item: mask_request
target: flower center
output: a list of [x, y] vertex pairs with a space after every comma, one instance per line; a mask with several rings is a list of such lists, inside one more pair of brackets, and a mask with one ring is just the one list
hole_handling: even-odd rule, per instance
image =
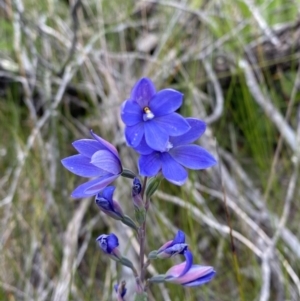
[[146, 106], [146, 107], [143, 108], [144, 113], [143, 116], [143, 120], [145, 121], [150, 120], [154, 118], [154, 114], [151, 112], [150, 108]]

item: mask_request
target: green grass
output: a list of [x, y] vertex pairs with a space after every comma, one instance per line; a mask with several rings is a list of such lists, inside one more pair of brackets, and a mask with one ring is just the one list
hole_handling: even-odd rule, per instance
[[[220, 160], [228, 170], [228, 174], [223, 173], [227, 196], [240, 211], [228, 205], [232, 228], [262, 252], [268, 248], [246, 221], [248, 217], [271, 239], [278, 226], [276, 219], [282, 215], [289, 183], [294, 167], [291, 159], [294, 153], [284, 141], [274, 171], [272, 165], [280, 137], [279, 131], [255, 100], [248, 86], [243, 70], [238, 68], [238, 61], [244, 58], [245, 47], [263, 33], [245, 1], [210, 1], [164, 2], [139, 9], [135, 1], [84, 1], [78, 12], [79, 27], [77, 48], [69, 59], [65, 72], [74, 71], [62, 96], [53, 107], [64, 76], [57, 73], [68, 56], [68, 46], [72, 39], [72, 20], [67, 2], [39, 1], [25, 0], [19, 49], [14, 46], [14, 17], [0, 17], [0, 196], [1, 249], [0, 254], [0, 300], [54, 300], [54, 294], [66, 262], [64, 253], [68, 242], [65, 236], [69, 224], [84, 200], [72, 200], [69, 193], [84, 180], [63, 169], [59, 160], [76, 153], [71, 144], [74, 140], [88, 137], [90, 128], [116, 145], [126, 167], [136, 169], [136, 155], [126, 149], [122, 136], [122, 124], [118, 115], [120, 103], [128, 97], [131, 87], [140, 76], [150, 76], [159, 89], [170, 87], [181, 91], [185, 96], [180, 114], [204, 118], [213, 112], [215, 104], [215, 90], [198, 56], [211, 49], [206, 58], [214, 67], [224, 96], [224, 108], [219, 119], [209, 126], [209, 133], [198, 142], [216, 154], [215, 141], [222, 152]], [[228, 226], [223, 199], [205, 190], [203, 186], [223, 195], [219, 169], [215, 167], [209, 171], [190, 172], [191, 186], [175, 187], [163, 180], [160, 190], [183, 200], [182, 204], [175, 204], [159, 196], [153, 197], [148, 220], [147, 247], [146, 254], [172, 238], [176, 229], [185, 230], [196, 263], [214, 266], [217, 272], [215, 279], [203, 287], [186, 289], [180, 286], [165, 283], [164, 288], [172, 301], [217, 300], [259, 300], [263, 280], [260, 257], [240, 239], [234, 239], [239, 273], [235, 269], [229, 234], [221, 231]], [[94, 240], [102, 233], [117, 232], [124, 242], [121, 248], [129, 258], [137, 259], [133, 236], [99, 213], [94, 203], [84, 211], [79, 231], [75, 237], [75, 258], [70, 255], [68, 269], [72, 276], [64, 300], [104, 301], [112, 299], [112, 284], [125, 278], [129, 287], [135, 282], [125, 272], [100, 253]], [[269, 95], [274, 106], [285, 117], [297, 76], [296, 54], [292, 53], [282, 60], [289, 68], [269, 68], [276, 63], [260, 54], [254, 67], [261, 71], [262, 79], [258, 84], [261, 90]], [[286, 267], [285, 262], [291, 266], [296, 276], [300, 274], [299, 259], [286, 240], [280, 236], [275, 249], [283, 255], [284, 261], [275, 256], [274, 262], [280, 272], [281, 284], [276, 285], [279, 273], [271, 273], [270, 300], [278, 300], [282, 293], [285, 301], [300, 299], [299, 291]], [[268, 26], [295, 21], [299, 7], [293, 2], [275, 1], [254, 1]], [[11, 81], [2, 86], [1, 62], [8, 59], [17, 66], [21, 50], [24, 67], [27, 59], [33, 68], [26, 71], [30, 89], [35, 85], [28, 97], [36, 111], [36, 121], [30, 114], [21, 80], [25, 81], [22, 71], [7, 70]], [[299, 244], [299, 189], [296, 188], [285, 228], [292, 232]], [[127, 213], [133, 217], [130, 195], [130, 180], [118, 180], [118, 198]], [[146, 37], [149, 32], [156, 35], [159, 43], [148, 53], [140, 53], [136, 47], [137, 38]], [[300, 93], [296, 92], [287, 123], [296, 131]], [[153, 261], [153, 266], [159, 274], [167, 271], [177, 260]], [[162, 288], [152, 284], [150, 288], [151, 300], [164, 300]], [[251, 182], [251, 185], [241, 177], [236, 164], [228, 161], [223, 154], [224, 150], [230, 154]], [[217, 71], [217, 60], [220, 56], [228, 58], [229, 68]], [[39, 28], [42, 21], [57, 33], [51, 35]], [[273, 179], [266, 200], [261, 197], [265, 194], [271, 175]], [[46, 116], [45, 121], [36, 133], [37, 124]], [[199, 17], [199, 10], [204, 13], [208, 22]], [[84, 52], [88, 44], [93, 45], [89, 52]], [[229, 180], [234, 182], [234, 189], [230, 190]], [[211, 47], [225, 37], [218, 47]], [[266, 220], [260, 219], [263, 211]], [[11, 12], [17, 13], [14, 5]], [[58, 32], [63, 40], [57, 39]], [[240, 26], [240, 30], [230, 36]], [[149, 270], [147, 276], [153, 276]]]

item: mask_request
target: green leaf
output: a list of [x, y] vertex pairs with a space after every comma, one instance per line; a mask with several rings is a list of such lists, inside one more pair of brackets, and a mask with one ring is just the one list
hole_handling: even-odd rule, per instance
[[165, 274], [162, 274], [154, 276], [152, 278], [148, 279], [149, 282], [156, 283], [161, 283], [165, 281], [166, 276]]
[[119, 264], [120, 263], [123, 265], [128, 267], [132, 269], [133, 268], [133, 264], [132, 263], [128, 258], [124, 257], [123, 257], [119, 260]]
[[159, 187], [161, 182], [161, 177], [153, 177], [155, 178], [151, 178], [148, 183], [146, 189], [146, 197], [149, 198], [154, 194]]
[[126, 215], [125, 214], [121, 220], [122, 223], [128, 226], [136, 231], [138, 231], [138, 228], [134, 221], [128, 216]]
[[155, 251], [151, 251], [148, 255], [148, 258], [151, 259], [157, 259], [157, 252], [158, 254], [157, 250], [153, 250]]
[[132, 179], [134, 179], [136, 176], [134, 172], [128, 169], [124, 168], [121, 174], [121, 176]]
[[142, 225], [145, 220], [146, 215], [146, 211], [145, 208], [139, 208], [135, 206], [135, 217], [139, 225]]

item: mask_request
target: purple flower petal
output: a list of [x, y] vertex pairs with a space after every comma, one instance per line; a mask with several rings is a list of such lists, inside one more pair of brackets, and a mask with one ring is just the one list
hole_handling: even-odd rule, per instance
[[108, 245], [108, 251], [110, 252], [114, 249], [119, 246], [119, 244], [117, 236], [115, 234], [111, 233], [108, 237], [107, 239]]
[[205, 284], [210, 281], [211, 281], [214, 276], [215, 276], [216, 272], [214, 270], [210, 272], [210, 273], [203, 277], [201, 277], [198, 279], [185, 283], [181, 284], [184, 286], [188, 287], [199, 286]]
[[[111, 199], [107, 199], [103, 197], [103, 190], [96, 195], [95, 202], [99, 207], [102, 210], [109, 211], [113, 211], [113, 203]], [[103, 189], [105, 190], [107, 187]]]
[[97, 151], [102, 149], [106, 149], [106, 147], [105, 147], [98, 142], [98, 141], [90, 139], [83, 139], [73, 142], [72, 144], [77, 151], [84, 156], [91, 158], [92, 155]]
[[181, 145], [171, 149], [169, 153], [176, 162], [188, 168], [197, 170], [200, 169], [204, 169], [212, 166], [216, 164], [217, 161], [215, 159], [210, 153], [201, 147], [197, 145]]
[[124, 216], [123, 210], [122, 209], [120, 205], [117, 201], [113, 200], [112, 201], [115, 214], [116, 213], [122, 217], [123, 216]]
[[95, 166], [115, 175], [120, 174], [122, 170], [119, 159], [112, 153], [107, 150], [98, 150], [91, 158], [91, 164], [95, 165]]
[[162, 252], [166, 249], [173, 244], [173, 240], [171, 240], [167, 242], [158, 249], [158, 254]]
[[170, 136], [176, 136], [181, 135], [185, 133], [190, 130], [190, 126], [188, 123], [185, 118], [184, 118], [180, 115], [176, 113], [172, 113], [170, 114], [155, 118], [152, 122], [156, 123], [160, 128]]
[[100, 235], [96, 240], [97, 241], [100, 248], [107, 254], [111, 254], [113, 250], [119, 246], [119, 244], [117, 236], [114, 234], [112, 233], [108, 235], [104, 234]]
[[114, 186], [108, 186], [101, 191], [96, 195], [95, 202], [97, 204], [101, 211], [113, 218], [119, 220], [124, 216], [122, 209], [118, 202], [112, 199], [115, 188]]
[[107, 187], [102, 191], [98, 194], [98, 196], [105, 199], [110, 201], [111, 203], [112, 201], [114, 192], [116, 188], [115, 186], [109, 186]]
[[178, 231], [173, 240], [173, 244], [178, 244], [185, 243], [185, 233], [183, 231], [179, 230]]
[[140, 156], [138, 163], [139, 167], [139, 174], [143, 176], [153, 176], [157, 175], [161, 168], [161, 163], [160, 154], [157, 152], [155, 152], [149, 155], [144, 155]]
[[172, 241], [169, 241], [159, 248], [157, 252], [157, 257], [160, 258], [169, 258], [178, 254], [184, 255], [183, 254], [188, 251], [187, 250], [188, 246], [185, 242], [185, 233], [180, 230], [179, 230]]
[[119, 158], [119, 155], [117, 149], [111, 144], [97, 135], [91, 130], [90, 132], [94, 139], [95, 139], [105, 148], [109, 151], [115, 154], [116, 157]]
[[114, 181], [120, 175], [115, 175], [109, 174], [105, 176], [98, 179], [98, 183], [91, 185], [86, 189], [85, 193], [94, 195], [98, 193], [101, 190]]
[[179, 276], [185, 268], [187, 264], [188, 263], [184, 262], [182, 263], [174, 266], [168, 270], [166, 274], [167, 274], [166, 281], [167, 281], [183, 285], [184, 286], [192, 286], [201, 285], [208, 282], [214, 277], [215, 273], [213, 267], [208, 266], [192, 265], [190, 269], [183, 276]]
[[71, 196], [75, 198], [79, 198], [88, 197], [96, 194], [103, 189], [108, 185], [114, 181], [119, 175], [116, 175], [108, 174], [104, 176], [96, 179], [94, 179], [79, 186], [72, 192]]
[[192, 143], [198, 139], [205, 131], [206, 129], [206, 123], [198, 119], [192, 118], [186, 118], [186, 120], [190, 126], [190, 129], [185, 133], [179, 136], [175, 137], [170, 137], [170, 141], [173, 145], [174, 147], [179, 145], [183, 145]]
[[90, 158], [84, 156], [80, 154], [72, 156], [66, 158], [62, 160], [61, 161], [64, 167], [73, 173], [80, 176], [85, 177], [98, 177], [108, 173], [102, 169], [100, 169], [97, 167], [90, 164]]
[[192, 253], [188, 250], [187, 249], [184, 253], [184, 255], [186, 259], [186, 263], [185, 267], [182, 271], [179, 276], [180, 277], [186, 274], [190, 269], [193, 263], [193, 257]]
[[138, 123], [143, 122], [143, 117], [142, 119], [143, 113], [142, 108], [136, 102], [129, 100], [128, 100], [124, 102], [121, 109], [121, 115], [122, 121], [126, 124], [124, 125], [131, 126], [135, 125]]
[[170, 279], [177, 278], [181, 274], [184, 269], [186, 265], [186, 262], [182, 262], [182, 263], [173, 266], [166, 272], [167, 278], [167, 282]]
[[145, 137], [143, 137], [140, 143], [137, 147], [134, 147], [134, 150], [140, 154], [142, 155], [146, 155], [151, 154], [154, 150], [148, 146], [148, 144], [146, 142]]
[[145, 140], [149, 147], [155, 150], [161, 151], [165, 151], [168, 143], [169, 135], [159, 126], [154, 122], [152, 120], [144, 123], [145, 131]]
[[132, 90], [131, 95], [131, 99], [135, 101], [139, 104], [142, 109], [146, 106], [148, 106], [149, 102], [154, 95], [155, 95], [156, 91], [155, 87], [153, 83], [150, 79], [146, 78], [141, 78], [135, 85]]
[[181, 105], [183, 100], [183, 94], [175, 90], [171, 89], [164, 89], [160, 91], [151, 99], [151, 100], [149, 104], [150, 109], [156, 117], [162, 116], [165, 115], [172, 113], [178, 109]]
[[176, 185], [183, 185], [187, 179], [187, 171], [170, 156], [169, 153], [166, 152], [161, 154], [162, 169], [162, 173], [165, 178], [172, 183]]
[[139, 145], [144, 134], [144, 123], [140, 123], [133, 126], [126, 126], [125, 131], [125, 137], [128, 144], [132, 147], [136, 147]]
[[115, 188], [114, 186], [109, 186], [105, 188], [97, 194], [95, 200], [96, 204], [100, 207], [100, 209], [104, 211], [105, 209], [105, 213], [109, 212], [114, 212], [114, 204], [112, 199]]

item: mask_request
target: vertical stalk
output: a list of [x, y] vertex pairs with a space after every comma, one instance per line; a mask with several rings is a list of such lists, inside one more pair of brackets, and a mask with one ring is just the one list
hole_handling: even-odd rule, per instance
[[[146, 212], [145, 219], [143, 223], [139, 229], [138, 234], [139, 232], [140, 251], [140, 278], [142, 284], [144, 280], [144, 271], [143, 273], [144, 266], [144, 262], [145, 246], [146, 228], [146, 220], [147, 212], [149, 205], [149, 201], [150, 200], [146, 199], [145, 204], [145, 208]], [[144, 201], [144, 196], [147, 183], [147, 177], [145, 177], [144, 180], [141, 194]]]

